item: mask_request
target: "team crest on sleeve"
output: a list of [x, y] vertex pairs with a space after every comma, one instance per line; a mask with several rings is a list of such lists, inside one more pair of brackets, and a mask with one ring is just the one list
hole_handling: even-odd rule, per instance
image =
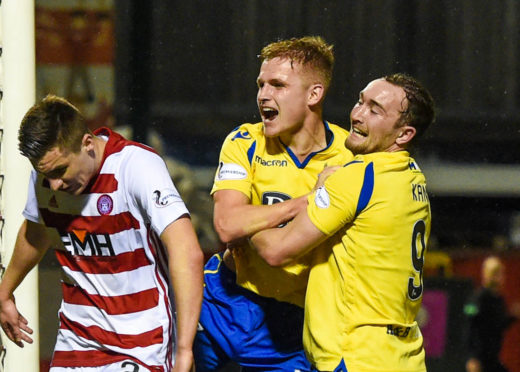
[[102, 215], [108, 215], [112, 212], [113, 208], [113, 202], [112, 198], [108, 195], [106, 194], [102, 194], [98, 199], [97, 204], [97, 208], [98, 212]]
[[219, 169], [217, 175], [217, 180], [234, 180], [245, 179], [247, 176], [247, 170], [240, 165], [232, 163], [226, 163], [220, 162]]
[[325, 187], [323, 185], [321, 188], [320, 186], [316, 192], [315, 197], [314, 199], [315, 203], [319, 208], [324, 209], [328, 208], [330, 205], [330, 200], [329, 195]]
[[165, 207], [175, 202], [176, 201], [181, 201], [180, 196], [176, 193], [174, 189], [168, 188], [167, 189], [159, 190], [154, 190], [153, 193], [153, 200], [155, 205], [160, 208]]
[[240, 129], [234, 136], [231, 140], [234, 141], [236, 139], [251, 139], [251, 137], [248, 131], [242, 131], [241, 133]]

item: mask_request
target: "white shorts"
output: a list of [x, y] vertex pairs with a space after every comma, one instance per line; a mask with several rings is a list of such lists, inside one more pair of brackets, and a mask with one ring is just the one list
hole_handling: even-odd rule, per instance
[[49, 372], [150, 372], [149, 369], [131, 360], [125, 360], [120, 362], [112, 363], [107, 365], [94, 367], [52, 367]]

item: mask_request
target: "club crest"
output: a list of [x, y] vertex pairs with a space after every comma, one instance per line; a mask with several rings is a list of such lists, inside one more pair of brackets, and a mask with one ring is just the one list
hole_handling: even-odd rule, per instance
[[108, 195], [106, 194], [102, 194], [98, 199], [97, 204], [97, 208], [98, 212], [102, 215], [108, 215], [112, 212], [113, 208], [113, 202], [112, 198]]

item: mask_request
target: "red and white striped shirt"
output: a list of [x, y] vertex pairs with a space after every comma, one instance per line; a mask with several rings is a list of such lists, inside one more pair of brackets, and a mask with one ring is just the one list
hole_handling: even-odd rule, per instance
[[162, 246], [159, 236], [168, 225], [188, 212], [171, 179], [163, 160], [147, 146], [126, 140], [115, 132], [102, 128], [94, 133], [108, 138], [100, 170], [83, 193], [77, 196], [52, 190], [44, 177], [32, 171], [28, 200], [23, 214], [27, 219], [55, 229], [60, 236], [62, 245], [56, 249], [56, 255], [63, 269], [63, 299], [59, 312], [60, 324], [52, 364], [56, 367], [94, 367], [130, 359], [154, 371], [168, 371], [173, 365], [175, 330], [173, 298], [169, 279], [166, 249]]

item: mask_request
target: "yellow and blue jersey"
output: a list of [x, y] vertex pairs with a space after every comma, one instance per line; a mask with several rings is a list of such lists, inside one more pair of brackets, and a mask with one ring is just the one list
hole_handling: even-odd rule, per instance
[[406, 151], [390, 153], [384, 152], [356, 156], [353, 161], [330, 176], [322, 187], [309, 197], [308, 214], [313, 224], [330, 238], [315, 249], [314, 262], [310, 273], [305, 305], [304, 344], [308, 359], [319, 370], [332, 370], [343, 361], [349, 372], [366, 371], [425, 371], [423, 340], [415, 319], [421, 304], [423, 288], [422, 273], [427, 242], [430, 234], [431, 216], [425, 178], [417, 164]]
[[[336, 125], [324, 122], [327, 135], [327, 146], [320, 151], [312, 153], [301, 163], [295, 155], [279, 138], [266, 138], [263, 133], [263, 123], [252, 124], [247, 123], [240, 126], [230, 133], [223, 144], [220, 156], [219, 165], [211, 193], [226, 189], [236, 190], [245, 194], [253, 205], [268, 205], [304, 195], [314, 187], [319, 173], [323, 170], [324, 166], [343, 165], [352, 160], [353, 156], [343, 145], [349, 132]], [[272, 268], [248, 245], [233, 250], [236, 268], [237, 284], [261, 296], [273, 298], [303, 307], [311, 255], [305, 256], [291, 264], [282, 268]]]

